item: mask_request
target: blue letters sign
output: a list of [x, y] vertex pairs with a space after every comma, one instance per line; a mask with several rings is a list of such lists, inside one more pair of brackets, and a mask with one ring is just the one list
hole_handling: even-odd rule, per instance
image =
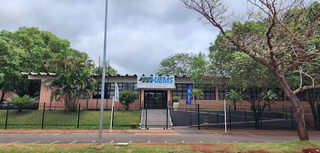
[[192, 85], [191, 85], [187, 88], [186, 95], [186, 105], [187, 105], [191, 104], [192, 92]]
[[176, 88], [174, 87], [175, 83], [175, 77], [173, 76], [142, 76], [138, 76], [137, 79], [137, 88]]

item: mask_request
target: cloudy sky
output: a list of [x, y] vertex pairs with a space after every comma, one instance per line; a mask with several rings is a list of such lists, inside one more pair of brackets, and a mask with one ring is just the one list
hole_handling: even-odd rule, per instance
[[[206, 25], [201, 22], [196, 21], [201, 15], [185, 8], [180, 0], [109, 0], [108, 15], [108, 25], [107, 50], [106, 59], [110, 61], [111, 66], [115, 68], [119, 74], [132, 74], [145, 75], [155, 74], [161, 60], [171, 55], [178, 53], [208, 53], [207, 49], [218, 33], [219, 30], [210, 25]], [[20, 27], [24, 26], [29, 27], [37, 27], [41, 30], [50, 31], [59, 37], [64, 39], [68, 39], [71, 43], [71, 47], [80, 51], [88, 53], [90, 57], [98, 65], [100, 56], [102, 61], [103, 51], [104, 22], [105, 16], [105, 0], [1, 0], [0, 7], [0, 30], [16, 31]], [[244, 9], [245, 0], [225, 0], [226, 5], [233, 10], [240, 11]]]

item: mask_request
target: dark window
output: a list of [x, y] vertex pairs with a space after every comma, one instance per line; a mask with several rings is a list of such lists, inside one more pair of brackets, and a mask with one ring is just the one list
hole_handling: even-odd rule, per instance
[[226, 87], [223, 85], [219, 85], [219, 100], [224, 100], [227, 93], [230, 92], [230, 89]]
[[204, 95], [203, 99], [206, 100], [216, 100], [215, 89], [216, 88], [212, 85], [209, 84], [205, 85], [204, 85], [199, 88], [203, 91]]
[[[109, 82], [111, 83], [105, 83], [105, 97], [106, 99], [110, 99], [114, 96], [115, 92], [115, 83], [113, 82]], [[138, 95], [138, 88], [136, 87], [136, 83], [117, 83], [119, 88], [119, 92], [120, 92], [127, 89], [132, 90]], [[93, 99], [100, 99], [101, 97], [101, 92], [102, 84], [100, 81], [95, 87], [95, 91], [93, 95]]]
[[186, 99], [186, 93], [188, 86], [193, 85], [191, 84], [181, 84], [177, 83], [176, 85], [176, 89], [174, 89], [172, 90], [172, 94], [173, 98], [175, 96], [177, 96], [181, 99]]

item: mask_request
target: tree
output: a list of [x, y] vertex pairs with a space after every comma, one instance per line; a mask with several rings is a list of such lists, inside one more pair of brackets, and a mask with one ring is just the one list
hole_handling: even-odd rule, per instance
[[[116, 71], [113, 67], [109, 66], [110, 67], [106, 67], [106, 72], [107, 74], [109, 70], [109, 74], [113, 75], [117, 75], [117, 73], [118, 75], [117, 70]], [[93, 73], [98, 74], [102, 74], [103, 70], [103, 67], [95, 67], [93, 71]]]
[[235, 90], [231, 90], [227, 95], [226, 93], [226, 99], [228, 102], [232, 102], [234, 107], [234, 110], [236, 110], [236, 103], [239, 102], [239, 103], [242, 102], [242, 99], [239, 93], [238, 94]]
[[22, 112], [22, 109], [25, 108], [25, 107], [37, 102], [39, 102], [35, 99], [34, 99], [31, 97], [27, 95], [25, 95], [21, 97], [17, 95], [13, 95], [13, 97], [9, 98], [6, 99], [6, 103], [7, 102], [15, 108], [19, 109], [18, 110], [18, 112]]
[[174, 55], [172, 55], [164, 59], [160, 62], [158, 70], [156, 71], [156, 75], [170, 75], [185, 76], [189, 76], [192, 71], [191, 67], [193, 63], [195, 58], [205, 58], [205, 55], [201, 53], [200, 53], [197, 55], [190, 53], [178, 53]]
[[196, 104], [197, 104], [196, 101], [198, 99], [202, 99], [204, 95], [203, 91], [200, 89], [192, 89], [191, 92], [191, 94]]
[[[272, 0], [268, 1], [258, 0], [257, 1], [249, 0], [248, 1], [252, 8], [256, 8], [260, 11], [250, 10], [247, 14], [249, 20], [242, 22], [238, 21], [234, 21], [235, 17], [233, 13], [228, 13], [227, 9], [221, 2], [221, 0], [182, 0], [186, 7], [196, 11], [201, 14], [211, 24], [219, 29], [225, 38], [238, 48], [243, 53], [248, 55], [254, 60], [269, 69], [275, 77], [286, 95], [290, 100], [295, 112], [296, 121], [300, 140], [306, 141], [309, 140], [305, 124], [304, 113], [301, 103], [295, 94], [301, 91], [309, 89], [319, 88], [320, 86], [315, 84], [302, 86], [292, 90], [286, 79], [286, 74], [291, 71], [296, 69], [301, 66], [313, 65], [318, 60], [320, 49], [319, 43], [320, 39], [319, 37], [320, 27], [319, 25], [320, 11], [319, 3], [315, 2], [307, 7], [304, 6], [304, 0], [298, 0], [292, 1], [286, 0], [282, 1]], [[226, 26], [232, 26], [230, 30], [226, 30]]]
[[75, 111], [78, 104], [80, 98], [89, 97], [94, 90], [94, 86], [96, 83], [95, 79], [92, 78], [92, 70], [89, 68], [93, 68], [94, 65], [91, 62], [86, 53], [82, 53], [78, 51], [72, 49], [64, 50], [59, 54], [55, 54], [54, 58], [48, 60], [45, 66], [48, 69], [57, 72], [57, 78], [50, 78], [45, 81], [50, 83], [49, 86], [50, 88], [55, 87], [52, 93], [51, 98], [51, 102], [54, 98], [58, 101], [63, 99], [67, 111]]
[[46, 31], [41, 31], [37, 28], [33, 27], [27, 28], [22, 26], [20, 29], [14, 32], [3, 30], [0, 33], [0, 63], [2, 67], [0, 73], [4, 73], [4, 81], [0, 85], [0, 89], [5, 93], [9, 91], [15, 92], [19, 95], [22, 96], [27, 94], [33, 97], [37, 96], [39, 94], [40, 86], [41, 81], [37, 80], [28, 80], [26, 76], [22, 76], [21, 72], [48, 72], [43, 66], [47, 60], [47, 59], [52, 58], [53, 54], [62, 52], [60, 51], [70, 47], [70, 42], [67, 40], [59, 38], [50, 32]]
[[122, 106], [127, 110], [129, 110], [129, 106], [137, 99], [137, 96], [135, 92], [131, 90], [122, 90], [119, 94], [119, 100]]
[[96, 82], [91, 76], [92, 74], [90, 70], [91, 69], [86, 70], [82, 69], [77, 69], [69, 72], [64, 73], [60, 73], [57, 78], [50, 78], [45, 81], [50, 83], [49, 86], [50, 88], [54, 87], [53, 90], [51, 97], [51, 102], [54, 98], [57, 101], [64, 100], [66, 111], [74, 112], [73, 111], [77, 110], [77, 106], [80, 98], [88, 97], [92, 94], [94, 90], [94, 86]]

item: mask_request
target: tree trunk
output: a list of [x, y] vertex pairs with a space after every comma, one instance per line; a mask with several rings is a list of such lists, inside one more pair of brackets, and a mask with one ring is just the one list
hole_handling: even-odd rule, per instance
[[236, 101], [234, 101], [233, 104], [234, 106], [234, 110], [236, 110]]
[[7, 93], [3, 90], [2, 89], [2, 94], [0, 102], [1, 105], [3, 103], [4, 95]]
[[[300, 140], [305, 141], [309, 141], [309, 138], [307, 132], [304, 115], [304, 111], [302, 106], [299, 100], [295, 94], [293, 92], [287, 83], [287, 82], [284, 78], [284, 76], [281, 77], [278, 73], [276, 76], [278, 81], [280, 84], [285, 94], [290, 100], [295, 112], [296, 121], [298, 133]], [[275, 73], [277, 73], [276, 71]]]

